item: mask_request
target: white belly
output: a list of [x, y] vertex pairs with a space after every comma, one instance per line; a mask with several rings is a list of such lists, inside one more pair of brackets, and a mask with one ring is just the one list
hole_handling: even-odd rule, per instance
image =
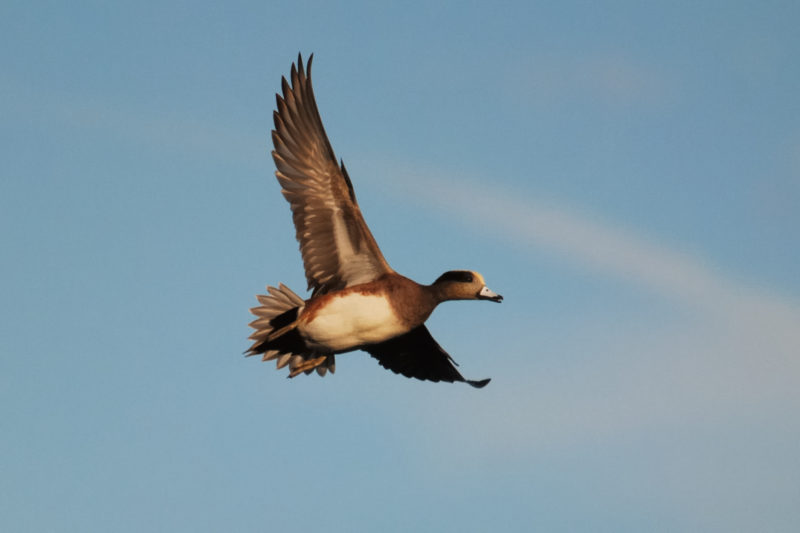
[[405, 330], [388, 302], [383, 297], [354, 293], [335, 297], [328, 302], [312, 317], [311, 321], [301, 325], [299, 330], [309, 345], [336, 352], [345, 351], [367, 344], [382, 342], [405, 332]]

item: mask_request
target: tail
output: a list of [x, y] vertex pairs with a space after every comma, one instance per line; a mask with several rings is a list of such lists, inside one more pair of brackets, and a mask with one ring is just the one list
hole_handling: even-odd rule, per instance
[[324, 376], [328, 370], [335, 372], [335, 358], [333, 354], [321, 354], [308, 349], [296, 328], [298, 315], [306, 302], [287, 287], [281, 283], [278, 288], [267, 286], [268, 295], [256, 295], [261, 305], [250, 310], [257, 318], [248, 325], [256, 330], [249, 338], [255, 342], [244, 354], [248, 355], [263, 354], [262, 361], [276, 360], [278, 370], [288, 364], [290, 371], [289, 378], [304, 372], [309, 375], [315, 368], [320, 376]]

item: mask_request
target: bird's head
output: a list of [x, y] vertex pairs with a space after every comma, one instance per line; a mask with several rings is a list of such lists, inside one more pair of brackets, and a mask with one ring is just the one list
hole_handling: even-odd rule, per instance
[[464, 270], [452, 270], [444, 273], [434, 282], [432, 286], [440, 296], [441, 301], [452, 300], [470, 300], [474, 299], [501, 302], [503, 297], [489, 289], [486, 285], [483, 276], [477, 272]]

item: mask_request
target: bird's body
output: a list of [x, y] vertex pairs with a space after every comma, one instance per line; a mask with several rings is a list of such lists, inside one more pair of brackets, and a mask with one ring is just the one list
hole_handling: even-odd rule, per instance
[[490, 380], [466, 381], [455, 368], [452, 358], [433, 340], [424, 323], [441, 301], [460, 299], [485, 299], [499, 302], [502, 298], [487, 288], [480, 274], [470, 271], [448, 271], [430, 285], [422, 285], [397, 273], [387, 264], [361, 214], [350, 179], [343, 165], [337, 163], [317, 110], [310, 79], [311, 58], [306, 72], [299, 57], [296, 66], [292, 65], [291, 84], [282, 79], [283, 96], [278, 95], [273, 137], [276, 174], [284, 195], [291, 205], [296, 231], [312, 296], [305, 301], [285, 286], [268, 287], [269, 295], [259, 295], [260, 306], [250, 310], [257, 318], [250, 325], [256, 330], [250, 337], [254, 342], [247, 355], [263, 354], [263, 360], [276, 359], [278, 368], [289, 365], [290, 377], [315, 370], [322, 375], [335, 369], [335, 354], [361, 349], [367, 351], [386, 368], [410, 377], [434, 381], [464, 381], [476, 387], [483, 387]]
[[298, 329], [306, 344], [322, 351], [341, 352], [349, 351], [365, 345], [379, 343], [404, 333], [408, 330], [407, 322], [395, 310], [391, 302], [383, 294], [372, 292], [368, 283], [321, 296], [312, 300], [300, 314]]

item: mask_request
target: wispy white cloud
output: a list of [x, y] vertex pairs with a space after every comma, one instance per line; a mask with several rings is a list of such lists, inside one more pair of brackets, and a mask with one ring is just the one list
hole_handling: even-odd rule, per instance
[[617, 277], [718, 317], [737, 319], [748, 317], [756, 323], [795, 330], [795, 325], [800, 323], [800, 307], [797, 303], [767, 290], [750, 286], [725, 275], [702, 258], [664, 246], [645, 236], [565, 207], [542, 203], [494, 186], [490, 188], [459, 178], [457, 185], [450, 181], [415, 172], [393, 181], [396, 187], [406, 187], [405, 191], [417, 200], [458, 215], [457, 219], [490, 229], [514, 246], [524, 249], [538, 248], [559, 256], [583, 268]]
[[616, 105], [665, 104], [675, 97], [677, 89], [676, 81], [655, 66], [637, 61], [627, 54], [610, 52], [576, 56], [563, 55], [556, 57], [544, 55], [535, 55], [519, 70], [508, 76], [516, 81], [508, 85], [518, 91], [517, 98], [529, 102], [572, 102], [582, 100]]
[[[708, 264], [706, 260], [660, 244], [644, 236], [564, 207], [542, 204], [494, 186], [490, 188], [460, 179], [452, 180], [413, 171], [392, 182], [411, 198], [457, 216], [452, 218], [491, 231], [511, 245], [526, 250], [545, 251], [573, 264], [577, 268], [617, 278], [669, 299], [690, 310], [693, 321], [677, 330], [656, 324], [648, 331], [636, 333], [625, 339], [602, 338], [608, 358], [589, 363], [592, 382], [580, 386], [580, 392], [564, 402], [560, 390], [574, 390], [569, 381], [577, 376], [565, 376], [565, 382], [526, 375], [515, 384], [520, 409], [506, 416], [519, 417], [517, 426], [524, 435], [505, 441], [531, 445], [530, 437], [541, 444], [549, 426], [556, 441], [567, 438], [571, 430], [583, 432], [616, 431], [668, 421], [724, 419], [790, 404], [800, 406], [800, 305], [774, 292], [735, 280]], [[542, 404], [554, 407], [548, 412], [541, 411]]]
[[76, 135], [99, 134], [109, 138], [138, 143], [154, 150], [173, 153], [177, 150], [185, 154], [201, 154], [205, 157], [211, 157], [268, 167], [271, 163], [269, 156], [270, 145], [268, 130], [271, 124], [265, 112], [263, 130], [246, 132], [221, 124], [211, 113], [192, 115], [177, 112], [161, 113], [145, 107], [138, 108], [128, 102], [112, 98], [91, 97], [28, 86], [11, 79], [0, 77], [0, 115], [8, 121], [18, 121], [52, 131], [57, 127], [72, 132]]
[[[795, 517], [793, 496], [798, 465], [780, 442], [800, 431], [795, 414], [800, 408], [800, 305], [780, 294], [736, 280], [702, 258], [660, 244], [653, 239], [565, 207], [543, 204], [497, 186], [489, 187], [435, 173], [406, 172], [391, 183], [409, 198], [454, 215], [451, 219], [488, 230], [518, 249], [549, 252], [581, 269], [624, 280], [693, 311], [678, 319], [639, 325], [622, 335], [607, 324], [587, 324], [581, 335], [565, 335], [557, 357], [551, 353], [547, 364], [530, 357], [513, 359], [514, 371], [501, 364], [490, 387], [477, 394], [465, 394], [446, 406], [439, 395], [422, 396], [416, 414], [435, 402], [439, 407], [426, 422], [428, 435], [436, 435], [439, 443], [432, 460], [438, 468], [457, 471], [467, 461], [513, 471], [525, 465], [590, 458], [609, 450], [614, 454], [634, 453], [611, 491], [626, 491], [623, 500], [651, 505], [653, 496], [692, 524], [708, 524], [708, 530], [759, 529], [759, 518], [775, 509]], [[568, 362], [572, 354], [594, 354], [576, 364]], [[533, 347], [536, 339], [527, 338], [519, 345]], [[554, 369], [553, 359], [566, 361]], [[716, 522], [707, 523], [710, 511]], [[503, 335], [513, 339], [513, 330]]]

